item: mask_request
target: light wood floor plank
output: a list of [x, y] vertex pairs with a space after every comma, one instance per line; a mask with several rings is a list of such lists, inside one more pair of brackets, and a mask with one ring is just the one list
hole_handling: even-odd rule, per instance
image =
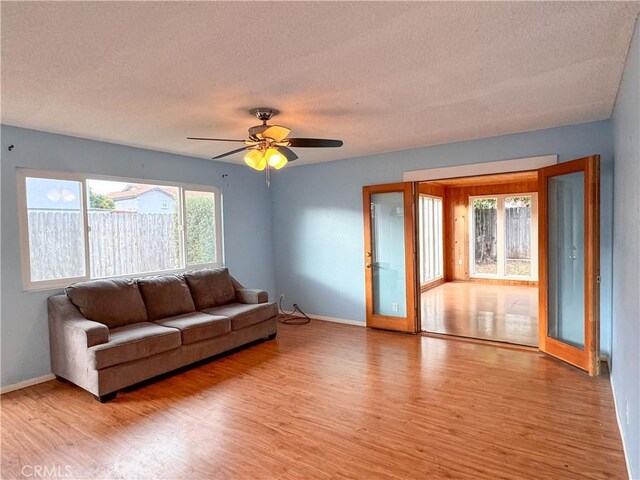
[[99, 404], [89, 394], [70, 384], [53, 381], [2, 395], [2, 478], [23, 478], [25, 465], [69, 468], [71, 478], [135, 478], [304, 479], [353, 478], [584, 479], [625, 478], [626, 472], [608, 377], [594, 378], [538, 353], [426, 337], [389, 333], [313, 320], [308, 326], [281, 326], [277, 340], [259, 344], [216, 361], [120, 394], [113, 403]]
[[499, 285], [469, 282], [448, 282], [421, 293], [422, 331], [432, 333], [452, 335], [538, 347], [538, 288], [527, 286]]

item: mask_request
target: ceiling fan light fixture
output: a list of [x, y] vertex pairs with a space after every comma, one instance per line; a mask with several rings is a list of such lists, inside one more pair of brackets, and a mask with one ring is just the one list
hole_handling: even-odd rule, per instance
[[247, 165], [252, 168], [259, 171], [266, 169], [267, 161], [264, 155], [263, 156], [261, 151], [257, 149], [250, 149], [244, 156], [244, 160]]
[[280, 125], [270, 125], [266, 122], [279, 113], [276, 109], [265, 107], [260, 107], [250, 110], [250, 114], [255, 116], [263, 123], [249, 128], [249, 138], [239, 139], [196, 137], [186, 137], [191, 140], [214, 141], [244, 143], [243, 147], [232, 150], [216, 156], [211, 159], [216, 160], [244, 152], [244, 162], [250, 167], [259, 171], [266, 171], [267, 185], [270, 185], [270, 169], [278, 170], [299, 158], [297, 154], [289, 148], [316, 148], [339, 147], [343, 145], [342, 140], [310, 138], [289, 138], [290, 129]]
[[276, 149], [274, 148], [268, 148], [265, 154], [265, 158], [270, 167], [274, 168], [274, 169], [278, 170], [285, 166], [288, 162], [287, 158]]

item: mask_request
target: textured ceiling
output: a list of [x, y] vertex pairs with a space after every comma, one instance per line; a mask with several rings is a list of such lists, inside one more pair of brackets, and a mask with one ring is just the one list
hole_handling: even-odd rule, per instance
[[[186, 141], [187, 136], [245, 137], [247, 128], [257, 122], [245, 112], [252, 107], [266, 105], [283, 111], [275, 120], [293, 130], [292, 135], [344, 139], [343, 149], [298, 149], [298, 165], [608, 118], [611, 114], [639, 6], [639, 2], [498, 2], [494, 3], [338, 2], [2, 2], [2, 123], [207, 158], [232, 149], [236, 145]], [[241, 163], [241, 154], [227, 160]]]

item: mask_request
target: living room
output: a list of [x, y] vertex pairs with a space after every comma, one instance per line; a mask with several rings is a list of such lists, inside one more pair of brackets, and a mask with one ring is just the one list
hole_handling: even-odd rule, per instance
[[[640, 478], [640, 197], [639, 2], [274, 2], [18, 2], [2, 1], [1, 265], [2, 478], [499, 478]], [[533, 171], [540, 229], [536, 274], [535, 306], [541, 313], [531, 338], [524, 346], [421, 332], [428, 312], [421, 298], [418, 202], [420, 184], [500, 174], [513, 178]], [[562, 206], [553, 202], [577, 200], [547, 193], [578, 173], [585, 204]], [[454, 272], [471, 262], [468, 251], [461, 265], [457, 257], [443, 258], [453, 284], [472, 285]], [[130, 331], [137, 322], [170, 336], [134, 349], [146, 333]], [[492, 314], [479, 300], [468, 325], [481, 328]], [[564, 225], [583, 242], [564, 243], [553, 236]], [[582, 344], [571, 344], [566, 333], [577, 324]], [[469, 305], [468, 297], [455, 293], [453, 309]], [[429, 308], [446, 316], [448, 306], [435, 301]], [[552, 217], [558, 211], [579, 213], [570, 220]], [[502, 285], [477, 283], [494, 294]], [[378, 205], [390, 207], [385, 217], [375, 214]], [[382, 240], [397, 242], [383, 255]]]

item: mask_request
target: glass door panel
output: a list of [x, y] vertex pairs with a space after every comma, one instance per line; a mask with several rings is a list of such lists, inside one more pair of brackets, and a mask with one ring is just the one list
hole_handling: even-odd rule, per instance
[[372, 256], [373, 295], [373, 313], [379, 315], [406, 317], [405, 259], [404, 214], [404, 196], [402, 192], [389, 192], [371, 194]]
[[367, 326], [371, 327], [415, 333], [417, 321], [415, 289], [416, 278], [415, 225], [414, 213], [417, 209], [414, 204], [415, 198], [412, 183], [393, 184], [369, 186], [363, 188], [363, 201], [365, 253], [364, 261], [365, 273], [366, 309]]
[[548, 260], [548, 336], [583, 350], [585, 335], [584, 312], [585, 291], [584, 284], [585, 243], [584, 232], [584, 172], [577, 172], [548, 179]]

